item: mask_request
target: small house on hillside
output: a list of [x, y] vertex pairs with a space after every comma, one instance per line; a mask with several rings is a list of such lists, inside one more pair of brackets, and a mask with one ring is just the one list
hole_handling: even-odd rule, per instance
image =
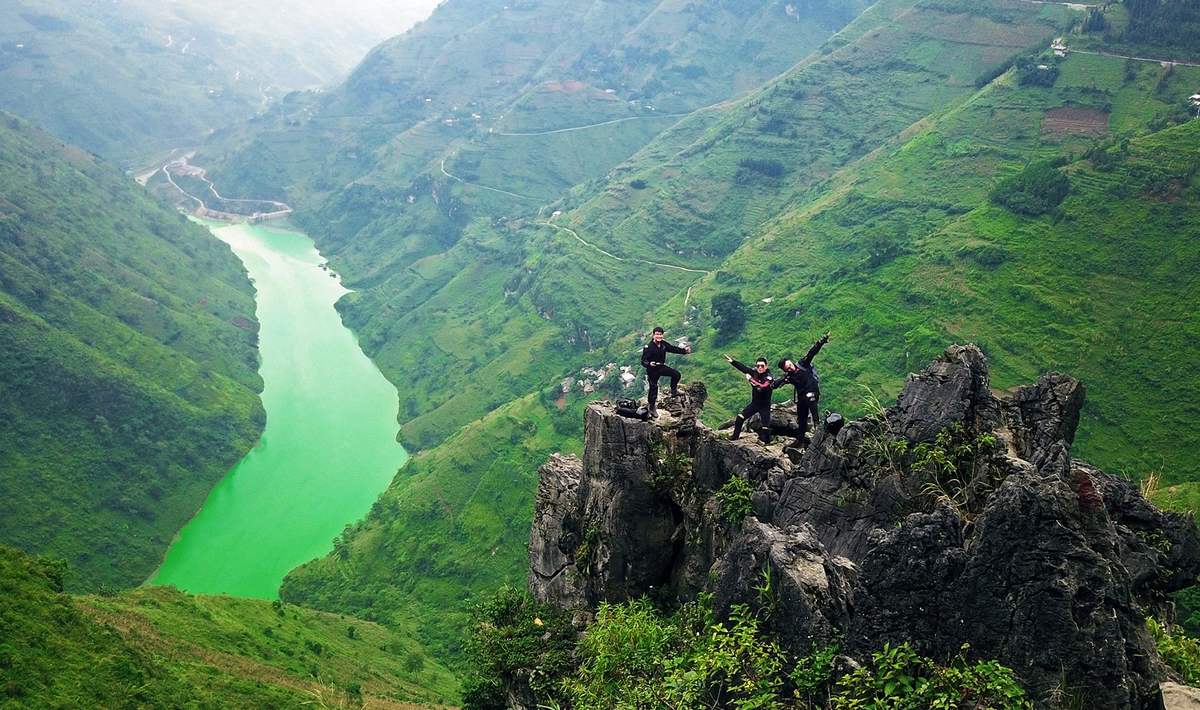
[[1065, 57], [1068, 50], [1067, 44], [1064, 38], [1058, 37], [1051, 43], [1051, 49], [1056, 57]]

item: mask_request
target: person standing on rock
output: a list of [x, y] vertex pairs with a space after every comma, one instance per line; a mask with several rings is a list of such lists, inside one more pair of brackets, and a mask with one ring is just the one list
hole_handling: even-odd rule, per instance
[[744, 373], [751, 386], [751, 401], [735, 418], [732, 440], [737, 440], [740, 436], [743, 424], [757, 413], [762, 428], [759, 436], [762, 443], [769, 444], [771, 440], [770, 420], [771, 416], [772, 395], [775, 381], [769, 372], [769, 366], [766, 358], [758, 358], [753, 369], [734, 359], [724, 354], [725, 359], [736, 369]]
[[671, 396], [678, 396], [678, 387], [681, 375], [678, 371], [666, 365], [666, 353], [685, 354], [691, 354], [691, 346], [681, 348], [664, 340], [665, 331], [661, 326], [653, 329], [652, 339], [643, 349], [641, 357], [641, 363], [645, 369], [648, 383], [648, 412], [650, 417], [658, 416], [656, 406], [658, 391], [658, 381], [660, 377], [666, 376], [670, 377]]
[[794, 392], [799, 432], [798, 441], [803, 444], [810, 414], [813, 421], [813, 432], [819, 426], [820, 418], [818, 407], [820, 396], [819, 380], [812, 362], [821, 349], [829, 340], [830, 335], [827, 331], [822, 337], [817, 340], [801, 360], [795, 361], [786, 358], [779, 361], [778, 366], [785, 372], [784, 376], [774, 381], [775, 388], [790, 384], [794, 386]]

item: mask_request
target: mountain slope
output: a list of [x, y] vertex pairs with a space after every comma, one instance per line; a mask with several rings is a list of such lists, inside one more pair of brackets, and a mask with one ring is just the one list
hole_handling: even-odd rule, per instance
[[[1126, 75], [1123, 59], [1072, 55], [1063, 62], [1053, 87], [1021, 86], [1017, 72], [1010, 72], [967, 102], [914, 132], [902, 146], [839, 176], [821, 199], [781, 216], [724, 263], [725, 283], [705, 278], [692, 294], [699, 303], [732, 289], [751, 305], [747, 331], [728, 348], [797, 353], [823, 329], [833, 330], [835, 345], [822, 356], [827, 391], [844, 393], [830, 404], [854, 407], [856, 385], [867, 384], [890, 394], [899, 384], [896, 375], [952, 337], [980, 343], [994, 364], [994, 383], [1005, 388], [1045, 367], [1074, 371], [1090, 388], [1075, 448], [1081, 455], [1137, 477], [1156, 470], [1171, 483], [1194, 479], [1200, 471], [1189, 452], [1198, 444], [1193, 395], [1200, 383], [1178, 364], [1191, 358], [1198, 322], [1181, 304], [1195, 298], [1193, 213], [1198, 207], [1193, 158], [1200, 154], [1200, 124], [1189, 122], [1163, 129], [1158, 127], [1186, 117], [1179, 100], [1200, 77], [1200, 70], [1178, 68], [1159, 91], [1162, 69], [1153, 64]], [[1070, 192], [1061, 205], [1042, 215], [1020, 214], [997, 203], [993, 192], [1002, 180], [1046, 159], [1060, 161]], [[697, 358], [711, 383], [725, 367], [714, 357]], [[1097, 142], [1097, 136], [1119, 127], [1142, 136]], [[717, 384], [720, 401], [736, 401], [737, 383]], [[1169, 448], [1154, 444], [1169, 435]]]
[[61, 592], [62, 566], [0, 546], [0, 703], [7, 707], [228, 707], [291, 708], [319, 702], [335, 708], [365, 701], [375, 707], [410, 708], [406, 701], [442, 701], [455, 693], [454, 680], [416, 647], [377, 625], [290, 606], [221, 597], [192, 597], [164, 587], [107, 597], [75, 597]]
[[[1042, 48], [1066, 21], [1065, 9], [1001, 2], [1003, 24], [972, 4], [886, 2], [877, 4], [837, 34], [827, 47], [747, 98], [688, 116], [612, 171], [609, 178], [585, 182], [539, 215], [563, 211], [550, 228], [533, 213], [538, 202], [522, 202], [453, 181], [414, 184], [412, 207], [402, 199], [385, 200], [377, 210], [392, 213], [344, 238], [339, 227], [327, 241], [331, 255], [362, 287], [343, 307], [348, 321], [364, 336], [367, 350], [396, 383], [411, 418], [402, 425], [406, 442], [422, 448], [439, 442], [464, 420], [485, 413], [506, 391], [517, 394], [548, 382], [537, 363], [588, 362], [584, 353], [630, 332], [629, 324], [712, 269], [763, 221], [818, 186], [830, 173], [876, 149], [921, 118], [975, 92], [975, 82], [1021, 53]], [[464, 373], [502, 371], [512, 378], [471, 378], [452, 390], [406, 374], [417, 364]], [[346, 203], [332, 202], [317, 213], [314, 231], [350, 212]], [[884, 111], [870, 110], [881, 85], [904, 98]], [[504, 301], [469, 295], [503, 284]], [[468, 335], [483, 348], [463, 350], [459, 338]], [[362, 189], [354, 209], [379, 190]], [[976, 32], [963, 40], [954, 29], [965, 26]], [[515, 214], [530, 216], [522, 221], [495, 217]]]
[[[455, 581], [479, 589], [485, 578], [520, 583], [520, 568], [454, 567], [448, 562], [486, 554], [515, 561], [524, 556], [524, 536], [502, 532], [514, 520], [527, 520], [532, 486], [481, 507], [492, 486], [484, 473], [515, 453], [546, 448], [547, 415], [556, 433], [587, 398], [575, 381], [599, 379], [580, 369], [613, 363], [634, 365], [645, 327], [658, 322], [700, 346], [683, 364], [686, 377], [702, 371], [718, 391], [709, 416], [722, 417], [743, 403], [743, 386], [722, 361], [706, 313], [714, 293], [738, 289], [757, 299], [783, 295], [753, 291], [738, 270], [751, 263], [756, 284], [774, 284], [776, 279], [822, 276], [852, 292], [861, 251], [848, 236], [827, 259], [807, 265], [808, 252], [791, 243], [772, 252], [745, 252], [776, 216], [790, 209], [835, 198], [843, 181], [887, 155], [904, 154], [925, 126], [970, 105], [1017, 56], [1036, 53], [1072, 21], [1067, 9], [1019, 3], [886, 2], [875, 6], [837, 35], [828, 48], [749, 97], [684, 119], [613, 171], [613, 179], [586, 182], [541, 212], [472, 185], [436, 179], [415, 183], [412, 203], [400, 192], [378, 209], [410, 228], [400, 240], [328, 204], [320, 214], [354, 223], [344, 231], [335, 221], [329, 241], [350, 274], [367, 274], [358, 293], [344, 302], [344, 313], [401, 392], [405, 440], [433, 446], [413, 461], [420, 476], [399, 475], [379, 507], [344, 539], [347, 556], [323, 560], [296, 570], [284, 584], [285, 598], [384, 620], [404, 618], [425, 598], [444, 613], [459, 597], [439, 590]], [[836, 358], [826, 402], [836, 408], [861, 409], [857, 380], [886, 388], [897, 387], [904, 373], [904, 339], [890, 330], [865, 338], [850, 357], [836, 354], [862, 319], [848, 308], [832, 326], [838, 338], [823, 358]], [[794, 316], [795, 305], [767, 324], [752, 306], [748, 336], [730, 344], [740, 356], [801, 350], [827, 325]], [[783, 161], [782, 175], [746, 174], [739, 156]], [[890, 82], [905, 99], [901, 107], [875, 110], [876, 88]], [[491, 219], [461, 217], [466, 200], [476, 207], [529, 215], [523, 218]], [[421, 239], [456, 231], [464, 235], [443, 251], [414, 248]], [[529, 433], [508, 425], [497, 413], [519, 414], [538, 427]], [[356, 207], [389, 193], [379, 187], [358, 186]], [[424, 372], [464, 373], [451, 389]], [[985, 171], [962, 200], [986, 198]], [[853, 233], [884, 232], [895, 224], [867, 222]], [[1028, 145], [1013, 145], [1010, 161], [1032, 154]], [[961, 147], [964, 172], [985, 167], [968, 161], [973, 154]], [[979, 30], [979, 38], [953, 35], [960, 25]], [[419, 590], [418, 594], [388, 596], [387, 589]], [[956, 173], [946, 176], [946, 191], [955, 192]], [[454, 635], [452, 630], [430, 628], [429, 635]], [[707, 234], [737, 236], [704, 243]], [[913, 219], [912, 234], [922, 233], [923, 221]], [[563, 377], [572, 391], [560, 398]], [[1144, 86], [1129, 96], [1144, 99]], [[924, 186], [910, 185], [919, 198]]]
[[120, 3], [53, 0], [17, 0], [0, 6], [0, 108], [28, 118], [63, 139], [126, 166], [141, 167], [171, 149], [197, 144], [210, 130], [251, 117], [271, 99], [288, 91], [336, 81], [375, 43], [406, 28], [423, 14], [419, 7], [406, 8], [370, 0], [355, 0], [332, 8], [288, 0], [261, 7], [234, 2], [196, 3], [129, 0]]
[[[868, 5], [866, 1], [836, 2], [829, 0], [682, 3], [671, 0], [452, 0], [440, 6], [426, 22], [374, 49], [340, 87], [318, 96], [294, 97], [254, 123], [209, 143], [197, 160], [213, 169], [213, 178], [233, 192], [283, 199], [302, 208], [312, 208], [330, 194], [360, 182], [403, 191], [419, 171], [434, 167], [452, 141], [486, 138], [492, 132], [525, 132], [576, 126], [625, 117], [647, 117], [693, 110], [750, 89], [792, 65]], [[636, 149], [625, 136], [613, 163]]]
[[68, 582], [75, 587], [125, 586], [143, 581], [156, 566], [173, 535], [197, 509], [213, 483], [253, 444], [262, 428], [253, 297], [243, 269], [229, 249], [199, 227], [149, 199], [133, 182], [93, 156], [56, 140], [13, 117], [2, 114], [0, 124], [0, 410], [0, 541], [67, 559], [81, 574]]

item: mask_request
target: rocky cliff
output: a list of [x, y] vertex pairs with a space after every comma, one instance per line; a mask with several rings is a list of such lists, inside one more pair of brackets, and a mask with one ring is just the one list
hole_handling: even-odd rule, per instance
[[1200, 534], [1190, 517], [1159, 511], [1142, 497], [1135, 485], [1071, 458], [1070, 449], [1084, 396], [1082, 383], [1055, 373], [1001, 398], [990, 389], [986, 359], [975, 346], [952, 346], [920, 374], [911, 375], [895, 405], [842, 427], [821, 428], [803, 451], [782, 441], [766, 447], [750, 436], [734, 441], [696, 421], [706, 395], [702, 384], [692, 384], [654, 423], [622, 418], [608, 402], [593, 403], [586, 409], [584, 457], [555, 456], [542, 467], [530, 547], [529, 585], [534, 596], [587, 619], [598, 603], [648, 596], [670, 603], [711, 591], [719, 614], [736, 604], [772, 605], [771, 630], [785, 647], [799, 655], [835, 637], [849, 657], [864, 656], [886, 642], [910, 642], [925, 655], [946, 660], [968, 643], [971, 656], [994, 658], [1013, 668], [1040, 703], [1056, 704], [1071, 697], [1091, 708], [1159, 708], [1164, 671], [1143, 621], [1149, 615], [1171, 615], [1169, 593], [1193, 584], [1200, 570]]

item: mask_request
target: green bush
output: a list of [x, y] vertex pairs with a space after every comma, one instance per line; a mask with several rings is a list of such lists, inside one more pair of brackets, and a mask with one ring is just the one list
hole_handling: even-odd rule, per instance
[[1053, 86], [1059, 76], [1059, 68], [1053, 64], [1040, 63], [1032, 59], [1025, 58], [1016, 62], [1018, 85], [1023, 86], [1032, 86], [1049, 87]]
[[[1179, 623], [1185, 633], [1193, 637], [1200, 636], [1200, 586], [1192, 586], [1173, 594], [1173, 599], [1176, 606], [1176, 611]], [[1161, 507], [1167, 508], [1156, 496], [1153, 502]]]
[[752, 504], [751, 499], [753, 490], [748, 482], [740, 477], [734, 476], [717, 491], [716, 497], [721, 507], [722, 518], [731, 525], [738, 526], [752, 511]]
[[1032, 707], [1010, 669], [994, 661], [967, 662], [966, 648], [945, 667], [905, 646], [884, 645], [864, 666], [841, 678], [834, 678], [838, 646], [816, 646], [805, 657], [793, 657], [760, 630], [760, 618], [745, 605], [734, 605], [726, 621], [715, 620], [711, 595], [704, 595], [666, 616], [645, 598], [619, 604], [602, 603], [592, 624], [578, 641], [564, 614], [533, 601], [527, 594], [506, 587], [474, 609], [476, 625], [467, 644], [472, 675], [463, 685], [463, 707], [467, 710], [503, 709], [513, 697], [547, 708], [581, 710], [636, 710], [642, 708], [830, 709], [953, 710], [958, 708], [1015, 710]]
[[572, 705], [579, 710], [653, 706], [662, 700], [662, 664], [680, 642], [679, 628], [661, 617], [645, 598], [625, 604], [604, 604], [599, 608], [596, 619], [579, 645], [580, 667], [577, 675], [565, 683]]
[[830, 699], [830, 707], [836, 710], [876, 709], [880, 710], [991, 709], [1014, 710], [1033, 707], [1010, 669], [994, 661], [967, 662], [964, 653], [960, 653], [948, 666], [940, 667], [930, 659], [919, 655], [907, 643], [897, 646], [886, 645], [873, 655], [870, 663], [841, 678], [836, 684], [835, 693]]
[[463, 706], [465, 710], [490, 710], [505, 708], [508, 694], [532, 695], [540, 702], [555, 702], [557, 698], [557, 680], [574, 671], [575, 634], [566, 613], [536, 601], [525, 591], [504, 586], [489, 598], [475, 605], [471, 610], [473, 626], [466, 644], [467, 659], [471, 674], [464, 683]]
[[738, 171], [735, 177], [735, 181], [740, 184], [745, 184], [752, 181], [755, 176], [763, 176], [769, 178], [781, 178], [788, 172], [783, 162], [777, 159], [766, 159], [746, 158], [738, 162]]
[[1200, 641], [1187, 635], [1181, 630], [1175, 634], [1152, 618], [1147, 618], [1146, 625], [1154, 638], [1159, 655], [1164, 662], [1179, 674], [1181, 680], [1187, 685], [1194, 686], [1200, 684]]
[[759, 637], [757, 620], [744, 605], [734, 606], [728, 623], [711, 623], [709, 619], [702, 617], [709, 632], [692, 635], [683, 651], [665, 663], [667, 673], [665, 681], [668, 707], [694, 708], [703, 707], [728, 707], [745, 710], [779, 707], [785, 679], [784, 669], [785, 655], [776, 642]]
[[743, 710], [780, 707], [787, 678], [784, 673], [785, 655], [775, 642], [760, 637], [757, 620], [744, 606], [735, 607], [728, 622], [720, 623], [713, 619], [710, 599], [705, 598], [686, 605], [668, 619], [662, 618], [646, 600], [602, 607], [579, 648], [580, 668], [576, 676], [563, 683], [574, 710], [629, 709], [653, 707], [704, 708], [728, 707]]
[[787, 677], [792, 684], [794, 696], [806, 707], [818, 707], [824, 704], [823, 699], [827, 696], [827, 692], [834, 679], [834, 663], [839, 650], [835, 644], [818, 648], [809, 655], [798, 659]]
[[1019, 173], [1001, 180], [993, 190], [990, 196], [992, 201], [1018, 213], [1033, 216], [1044, 214], [1056, 208], [1066, 197], [1070, 189], [1069, 179], [1049, 161], [1039, 161], [1031, 164]]

